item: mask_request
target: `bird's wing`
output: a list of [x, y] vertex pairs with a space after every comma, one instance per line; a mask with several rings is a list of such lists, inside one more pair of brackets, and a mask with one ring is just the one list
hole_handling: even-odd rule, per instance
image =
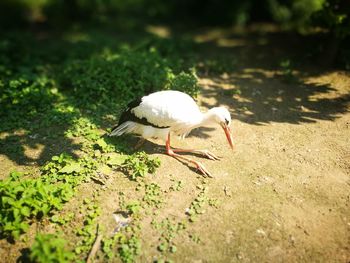
[[184, 93], [176, 91], [160, 91], [149, 95], [142, 98], [142, 102], [136, 107], [131, 110], [133, 114], [139, 118], [144, 118], [150, 123], [156, 126], [161, 127], [170, 127], [179, 125], [183, 124], [183, 125], [195, 123], [203, 116], [194, 100], [188, 95]]

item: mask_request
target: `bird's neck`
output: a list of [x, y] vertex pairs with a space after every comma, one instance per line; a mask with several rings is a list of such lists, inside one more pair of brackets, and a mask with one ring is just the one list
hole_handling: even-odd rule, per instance
[[202, 117], [197, 126], [197, 127], [204, 126], [212, 126], [216, 124], [215, 117], [215, 113], [210, 110], [202, 114]]

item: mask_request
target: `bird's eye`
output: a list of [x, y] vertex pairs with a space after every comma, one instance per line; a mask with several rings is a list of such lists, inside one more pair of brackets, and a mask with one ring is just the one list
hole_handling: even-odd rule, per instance
[[226, 125], [230, 124], [229, 123], [229, 122], [226, 118], [225, 121]]

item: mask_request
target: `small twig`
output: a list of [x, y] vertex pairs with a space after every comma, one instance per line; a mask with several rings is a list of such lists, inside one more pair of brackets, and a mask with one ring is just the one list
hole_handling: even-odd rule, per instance
[[97, 183], [102, 184], [100, 185], [104, 185], [107, 183], [105, 181], [101, 180], [101, 179], [94, 176], [91, 176], [90, 178]]
[[91, 263], [97, 252], [99, 250], [102, 238], [102, 234], [99, 234], [99, 224], [97, 224], [96, 234], [96, 238], [94, 243], [87, 258], [87, 263]]
[[226, 186], [224, 186], [224, 192], [226, 196], [231, 197], [231, 192], [230, 192], [228, 187]]

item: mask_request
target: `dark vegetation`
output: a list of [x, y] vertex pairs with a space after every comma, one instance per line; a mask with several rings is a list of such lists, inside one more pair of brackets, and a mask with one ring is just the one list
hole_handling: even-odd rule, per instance
[[[220, 75], [239, 68], [240, 60], [227, 56], [211, 43], [201, 44], [194, 40], [193, 33], [198, 27], [217, 26], [239, 26], [243, 28], [255, 23], [277, 23], [287, 38], [295, 38], [307, 41], [306, 50], [301, 51], [302, 62], [289, 58], [278, 57], [270, 61], [272, 67], [280, 69], [282, 77], [286, 83], [298, 81], [298, 76], [292, 72], [305, 61], [319, 60], [325, 67], [337, 67], [350, 70], [350, 19], [348, 2], [339, 0], [257, 1], [160, 1], [156, 0], [146, 1], [60, 1], [50, 0], [36, 1], [5, 0], [0, 2], [0, 153], [19, 165], [41, 165], [40, 170], [35, 174], [13, 172], [0, 183], [0, 235], [12, 242], [19, 240], [27, 232], [32, 223], [48, 218], [54, 223], [61, 224], [67, 222], [55, 214], [76, 194], [76, 190], [82, 183], [103, 180], [97, 176], [101, 170], [120, 169], [131, 179], [139, 182], [149, 173], [153, 173], [159, 165], [159, 160], [150, 158], [146, 153], [133, 153], [122, 139], [107, 138], [108, 129], [117, 122], [121, 109], [132, 99], [157, 90], [174, 89], [184, 91], [195, 97], [199, 92], [196, 75]], [[38, 234], [26, 258], [36, 262], [63, 262], [85, 258], [93, 242], [98, 208], [86, 201], [82, 208], [89, 211], [83, 232], [77, 233], [81, 238], [81, 243], [73, 253], [69, 252], [64, 239], [46, 234]], [[115, 243], [119, 244], [119, 255], [122, 261], [131, 262], [139, 252], [138, 227], [132, 226], [130, 232], [103, 241], [103, 250], [108, 258]], [[308, 105], [317, 112], [312, 116], [300, 116], [300, 112], [296, 112], [292, 122], [308, 121], [308, 117], [332, 119], [335, 112], [343, 112], [348, 96], [337, 100], [320, 102]], [[159, 191], [156, 185], [145, 185], [145, 198], [142, 204], [122, 204], [129, 213], [136, 213], [142, 205], [157, 206]], [[185, 227], [181, 224], [174, 230], [169, 230], [169, 222], [164, 222], [158, 226], [165, 229], [159, 249], [175, 252], [176, 248], [167, 235], [172, 235]], [[25, 154], [25, 147], [35, 148], [38, 143], [45, 146], [39, 158], [33, 159]], [[155, 24], [167, 25], [171, 30], [171, 34], [154, 33], [150, 26]], [[256, 113], [253, 119], [246, 120], [257, 123], [270, 121]], [[320, 112], [324, 103], [339, 105], [328, 112]], [[308, 94], [309, 86], [301, 84], [299, 94]], [[191, 204], [191, 219], [196, 213], [198, 204]], [[246, 106], [240, 105], [236, 117], [242, 116]], [[227, 92], [247, 96], [244, 90], [233, 90]], [[330, 87], [318, 87], [326, 93]], [[200, 201], [206, 200], [201, 189]], [[260, 36], [252, 33], [252, 41]], [[265, 99], [273, 104], [273, 97]], [[206, 58], [200, 56], [209, 50]], [[296, 109], [298, 105], [292, 103], [291, 108]]]

